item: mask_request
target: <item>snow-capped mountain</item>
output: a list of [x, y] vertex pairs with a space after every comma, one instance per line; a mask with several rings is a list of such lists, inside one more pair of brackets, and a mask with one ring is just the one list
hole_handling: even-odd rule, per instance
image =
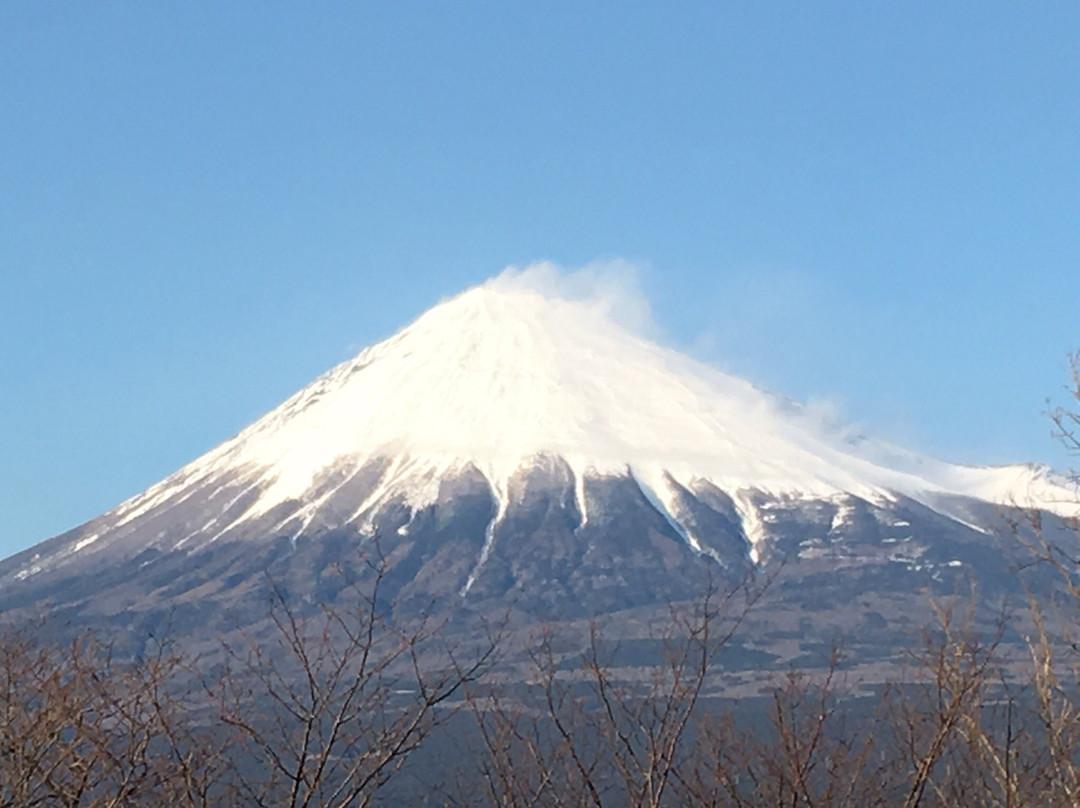
[[974, 467], [945, 463], [872, 440], [853, 440], [824, 428], [797, 405], [622, 329], [599, 305], [543, 294], [500, 277], [435, 306], [397, 334], [333, 369], [230, 440], [112, 511], [0, 564], [0, 601], [25, 602], [44, 597], [122, 611], [155, 592], [155, 602], [230, 599], [267, 566], [289, 557], [292, 571], [313, 562], [312, 587], [331, 557], [376, 535], [393, 566], [400, 595], [468, 599], [538, 597], [554, 610], [562, 592], [579, 605], [583, 593], [605, 592], [613, 607], [678, 593], [689, 570], [709, 564], [734, 572], [784, 556], [815, 570], [849, 568], [918, 570], [932, 575], [971, 563], [956, 543], [990, 554], [979, 519], [999, 504], [1067, 511], [1076, 496], [1045, 470], [1034, 466]]

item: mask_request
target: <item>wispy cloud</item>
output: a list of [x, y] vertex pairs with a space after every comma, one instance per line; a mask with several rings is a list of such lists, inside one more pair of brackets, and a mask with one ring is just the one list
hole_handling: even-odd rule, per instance
[[657, 338], [661, 333], [653, 318], [651, 307], [641, 285], [642, 268], [631, 262], [617, 258], [592, 262], [580, 268], [567, 268], [552, 262], [536, 262], [523, 267], [508, 267], [484, 285], [494, 288], [531, 290], [546, 296], [582, 302], [623, 327], [642, 336]]

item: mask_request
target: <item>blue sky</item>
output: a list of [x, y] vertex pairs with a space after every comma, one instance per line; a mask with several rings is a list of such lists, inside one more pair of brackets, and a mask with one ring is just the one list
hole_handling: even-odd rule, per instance
[[7, 3], [0, 12], [0, 556], [15, 551], [110, 508], [226, 438], [335, 363], [390, 333], [437, 301], [513, 265], [545, 258], [570, 267], [617, 256], [634, 263], [666, 341], [794, 398], [824, 401], [873, 432], [955, 461], [1070, 461], [1050, 440], [1044, 399], [1065, 402], [1066, 352], [1080, 348], [1080, 7], [1073, 3], [415, 3]]

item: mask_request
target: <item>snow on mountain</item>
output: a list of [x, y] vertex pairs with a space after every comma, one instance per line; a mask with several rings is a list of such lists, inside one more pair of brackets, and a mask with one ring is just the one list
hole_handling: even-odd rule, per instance
[[[574, 475], [578, 510], [584, 523], [590, 517], [584, 482], [588, 476], [632, 476], [648, 499], [693, 547], [698, 545], [679, 512], [677, 490], [704, 481], [731, 495], [752, 545], [760, 522], [750, 492], [793, 498], [827, 498], [845, 493], [880, 503], [904, 495], [942, 511], [949, 495], [1070, 512], [1076, 496], [1045, 470], [1031, 466], [974, 467], [949, 464], [868, 439], [852, 442], [826, 432], [796, 408], [746, 382], [625, 331], [599, 306], [550, 295], [498, 278], [437, 305], [394, 336], [339, 365], [230, 440], [112, 512], [96, 532], [79, 539], [74, 551], [90, 545], [101, 535], [154, 510], [180, 503], [196, 491], [227, 487], [238, 492], [188, 538], [201, 545], [218, 540], [287, 502], [299, 503], [273, 530], [302, 532], [332, 497], [374, 461], [382, 462], [380, 480], [355, 506], [347, 521], [359, 522], [390, 496], [402, 496], [414, 510], [433, 502], [446, 475], [474, 466], [487, 479], [498, 505], [492, 526], [506, 514], [512, 475], [539, 455], [562, 457]], [[333, 471], [335, 484], [315, 486]]]
[[[326, 373], [236, 436], [120, 506], [0, 563], [0, 614], [54, 614], [67, 625], [116, 626], [135, 643], [170, 633], [196, 645], [238, 630], [259, 637], [269, 599], [283, 592], [299, 610], [348, 609], [379, 558], [381, 602], [403, 619], [444, 618], [465, 644], [476, 633], [472, 619], [507, 619], [524, 632], [555, 620], [570, 644], [590, 618], [611, 619], [616, 636], [640, 640], [678, 604], [715, 585], [734, 593], [747, 580], [769, 580], [769, 598], [746, 628], [755, 670], [767, 657], [786, 667], [843, 637], [856, 658], [875, 666], [894, 653], [928, 609], [927, 598], [976, 590], [988, 619], [996, 618], [1001, 601], [1056, 584], [1048, 571], [1033, 570], [1021, 581], [1015, 570], [1030, 560], [1014, 533], [1016, 512], [993, 503], [1076, 513], [1076, 494], [1044, 468], [1024, 464], [996, 468], [953, 465], [826, 423], [812, 411], [641, 337], [601, 300], [506, 274], [433, 307], [403, 330]], [[1041, 520], [1049, 538], [1074, 539], [1063, 519]]]

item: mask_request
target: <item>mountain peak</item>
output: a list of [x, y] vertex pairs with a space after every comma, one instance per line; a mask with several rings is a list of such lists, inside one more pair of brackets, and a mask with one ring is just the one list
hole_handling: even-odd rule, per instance
[[820, 496], [846, 492], [877, 499], [897, 492], [917, 497], [942, 493], [1020, 497], [1013, 489], [1019, 476], [1009, 471], [1006, 485], [999, 470], [958, 467], [903, 452], [903, 464], [870, 459], [897, 454], [888, 447], [864, 440], [856, 449], [831, 435], [795, 409], [748, 383], [630, 333], [614, 321], [604, 305], [550, 295], [499, 277], [434, 306], [398, 333], [330, 371], [230, 441], [187, 469], [183, 477], [226, 470], [253, 479], [263, 493], [249, 513], [255, 516], [287, 500], [303, 501], [315, 480], [329, 469], [360, 468], [371, 460], [396, 459], [407, 464], [416, 478], [436, 479], [447, 469], [474, 465], [497, 491], [505, 491], [511, 475], [531, 458], [541, 455], [563, 458], [576, 476], [632, 473], [662, 503], [668, 478], [684, 484], [700, 478], [729, 491], [754, 490], [793, 496]]

